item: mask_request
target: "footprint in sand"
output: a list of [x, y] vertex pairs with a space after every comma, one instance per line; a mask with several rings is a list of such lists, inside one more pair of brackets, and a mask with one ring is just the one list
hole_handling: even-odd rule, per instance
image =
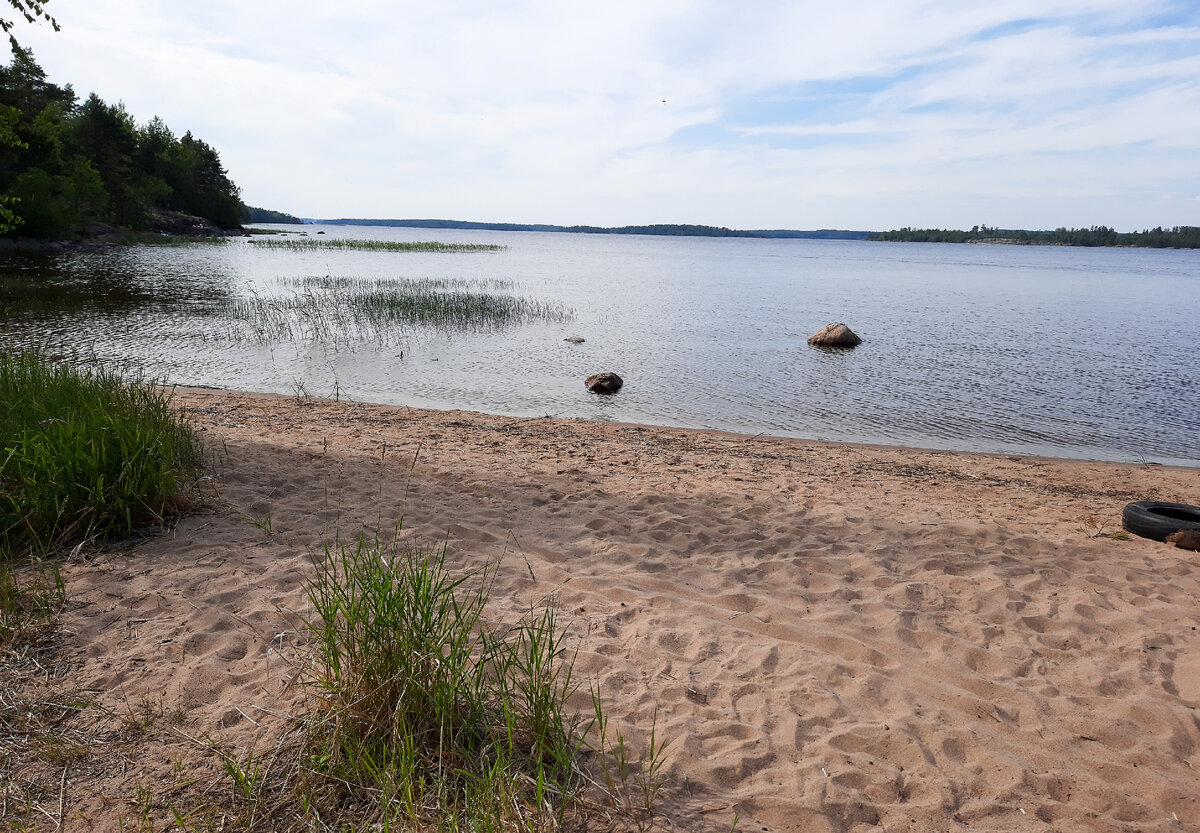
[[1172, 678], [1179, 697], [1184, 700], [1200, 702], [1200, 650], [1193, 650], [1189, 653], [1182, 654], [1175, 662]]

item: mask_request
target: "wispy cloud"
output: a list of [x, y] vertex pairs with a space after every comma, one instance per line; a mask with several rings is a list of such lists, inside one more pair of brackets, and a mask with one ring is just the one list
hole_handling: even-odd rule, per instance
[[535, 0], [513, 3], [260, 3], [55, 0], [62, 33], [25, 33], [52, 77], [124, 102], [140, 120], [156, 114], [213, 142], [250, 202], [306, 214], [450, 217], [600, 223], [671, 221], [743, 226], [1054, 225], [1200, 223], [1194, 194], [1200, 191], [1200, 13], [1192, 3], [1052, 0], [1003, 0], [985, 5], [935, 0], [858, 4], [852, 12], [830, 3], [619, 2], [583, 5]]

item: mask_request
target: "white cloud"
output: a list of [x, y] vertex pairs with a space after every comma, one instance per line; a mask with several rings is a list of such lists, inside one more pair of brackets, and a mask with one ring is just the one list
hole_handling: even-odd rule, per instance
[[[217, 147], [248, 202], [322, 216], [437, 216], [574, 223], [701, 222], [732, 226], [875, 227], [937, 223], [1038, 225], [1047, 206], [1063, 214], [1050, 225], [1198, 223], [1192, 194], [1200, 181], [1194, 137], [1200, 132], [1200, 18], [1148, 30], [1140, 22], [1173, 9], [1166, 2], [1011, 0], [982, 4], [929, 0], [859, 3], [852, 13], [831, 3], [749, 1], [733, 7], [708, 0], [579, 4], [533, 0], [501, 5], [481, 2], [208, 2], [54, 0], [62, 33], [28, 29], [21, 33], [53, 80], [124, 103], [140, 121], [161, 114], [176, 131], [191, 130]], [[755, 119], [753, 103], [790, 90], [810, 90], [816, 99], [775, 104]], [[1098, 194], [1106, 198], [1113, 217], [1093, 218]], [[1013, 220], [985, 216], [988, 205], [1002, 206]], [[858, 94], [824, 98], [847, 83]], [[708, 140], [689, 130], [719, 125]]]

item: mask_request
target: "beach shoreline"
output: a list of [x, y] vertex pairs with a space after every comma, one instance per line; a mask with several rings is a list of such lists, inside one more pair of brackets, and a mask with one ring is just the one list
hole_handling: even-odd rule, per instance
[[188, 777], [221, 777], [220, 767], [189, 736], [244, 749], [269, 747], [304, 701], [296, 679], [306, 647], [304, 582], [326, 541], [393, 532], [430, 547], [445, 544], [452, 570], [498, 564], [488, 616], [514, 622], [536, 604], [552, 602], [567, 623], [580, 679], [601, 691], [607, 713], [638, 745], [652, 724], [668, 748], [660, 812], [678, 829], [755, 831], [976, 830], [1177, 830], [1200, 826], [1200, 723], [1200, 560], [1195, 553], [1120, 533], [1120, 509], [1130, 500], [1200, 501], [1197, 471], [1188, 468], [897, 448], [564, 419], [511, 417], [180, 387], [172, 395], [204, 441], [208, 463], [201, 482], [210, 506], [130, 548], [91, 553], [63, 569], [70, 603], [63, 616], [65, 681], [116, 715], [135, 713], [147, 697], [183, 714], [121, 771], [64, 776], [64, 806], [85, 821], [67, 829], [111, 830], [123, 797], [183, 759]]

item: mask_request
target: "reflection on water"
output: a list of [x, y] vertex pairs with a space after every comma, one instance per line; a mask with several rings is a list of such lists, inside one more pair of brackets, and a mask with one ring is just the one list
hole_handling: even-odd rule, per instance
[[61, 316], [122, 314], [151, 309], [165, 310], [221, 300], [230, 296], [227, 282], [189, 280], [185, 275], [171, 275], [167, 268], [147, 270], [141, 259], [130, 257], [131, 250], [116, 250], [108, 253], [88, 252], [57, 255], [10, 255], [0, 261], [0, 302], [6, 310], [7, 323], [23, 320], [52, 320]]
[[[461, 408], [529, 416], [555, 415], [946, 448], [1181, 462], [1200, 460], [1200, 358], [1194, 348], [1194, 310], [1200, 308], [1200, 269], [1194, 252], [780, 240], [678, 238], [325, 227], [330, 237], [498, 244], [503, 251], [436, 253], [264, 249], [240, 239], [180, 248], [143, 247], [0, 260], [0, 342], [141, 363], [147, 372], [174, 382], [290, 393], [298, 389], [386, 403]], [[854, 351], [828, 352], [806, 347], [805, 338], [827, 323], [844, 320], [866, 340]], [[608, 398], [587, 394], [582, 379], [598, 370], [616, 370], [627, 382], [620, 394]], [[578, 346], [562, 340], [575, 334], [587, 340]]]

